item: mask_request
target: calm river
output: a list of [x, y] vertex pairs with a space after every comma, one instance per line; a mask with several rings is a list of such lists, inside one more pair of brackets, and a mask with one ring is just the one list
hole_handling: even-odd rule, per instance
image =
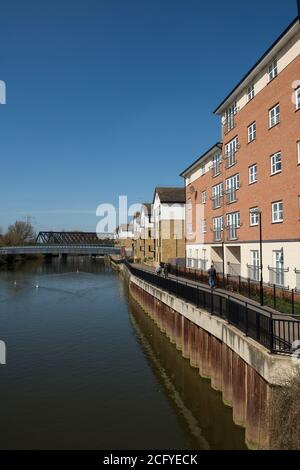
[[232, 422], [232, 410], [223, 405], [221, 395], [211, 389], [209, 381], [203, 380], [149, 318], [128, 296], [126, 283], [102, 261], [85, 258], [69, 258], [67, 262], [55, 259], [48, 263], [35, 263], [23, 265], [12, 271], [0, 271], [0, 339], [5, 341], [7, 349], [7, 365], [0, 367], [0, 449], [231, 449], [244, 449], [244, 431]]

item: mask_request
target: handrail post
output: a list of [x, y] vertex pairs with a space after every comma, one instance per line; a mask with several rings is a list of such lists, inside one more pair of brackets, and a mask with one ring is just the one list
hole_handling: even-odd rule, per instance
[[270, 352], [272, 353], [274, 350], [274, 339], [273, 322], [273, 314], [271, 311], [270, 318]]
[[245, 305], [246, 313], [246, 319], [245, 334], [247, 338], [248, 335], [249, 321], [248, 314], [249, 316], [248, 308], [248, 304], [246, 301]]
[[294, 293], [294, 289], [292, 289], [292, 315], [295, 315], [295, 302]]

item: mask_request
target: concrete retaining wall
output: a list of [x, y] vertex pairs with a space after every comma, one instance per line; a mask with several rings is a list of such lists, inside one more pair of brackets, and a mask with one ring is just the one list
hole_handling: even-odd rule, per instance
[[224, 321], [173, 296], [145, 282], [130, 274], [129, 281], [131, 295], [144, 309], [182, 354], [185, 358], [189, 360], [192, 367], [198, 368], [201, 376], [210, 379], [212, 387], [222, 393], [224, 403], [233, 408], [233, 420], [237, 424], [246, 428], [246, 442], [249, 448], [269, 448], [268, 421], [268, 405], [272, 397], [272, 386], [281, 385], [294, 374], [297, 367], [289, 357], [271, 355], [267, 350]]

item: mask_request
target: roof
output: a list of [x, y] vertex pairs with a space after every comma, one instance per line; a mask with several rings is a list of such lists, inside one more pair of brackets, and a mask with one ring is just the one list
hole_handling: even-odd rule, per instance
[[220, 142], [215, 143], [212, 147], [199, 157], [198, 157], [196, 161], [189, 166], [189, 167], [180, 174], [180, 176], [184, 178], [187, 177], [190, 172], [192, 172], [192, 170], [196, 169], [198, 164], [206, 157], [213, 153], [217, 150], [222, 150], [222, 143]]
[[132, 231], [133, 227], [132, 228], [132, 224], [123, 224], [119, 225], [116, 229], [117, 234], [118, 232], [123, 231], [123, 232]]
[[161, 203], [185, 203], [185, 189], [180, 187], [156, 187], [154, 193], [154, 199], [156, 194], [158, 194]]
[[256, 63], [246, 74], [241, 80], [226, 97], [219, 105], [215, 110], [213, 114], [220, 114], [229, 99], [234, 99], [233, 95], [237, 96], [240, 92], [242, 87], [246, 86], [245, 82], [252, 80], [259, 71], [259, 67], [262, 63], [267, 62], [271, 59], [271, 53], [274, 53], [275, 48], [281, 49], [281, 43], [288, 38], [285, 38], [290, 35], [293, 29], [296, 29], [297, 25], [299, 25], [299, 17], [297, 16], [292, 22], [276, 40], [271, 46], [260, 58]]
[[146, 209], [147, 213], [147, 215], [151, 215], [152, 213], [152, 204], [150, 203], [144, 203], [142, 204], [142, 208], [144, 207]]

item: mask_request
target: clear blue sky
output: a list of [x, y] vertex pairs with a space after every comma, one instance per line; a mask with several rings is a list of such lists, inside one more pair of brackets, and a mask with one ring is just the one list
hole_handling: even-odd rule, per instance
[[128, 195], [130, 203], [151, 200], [155, 185], [183, 185], [179, 175], [195, 158], [221, 137], [219, 119], [213, 116], [212, 111], [283, 30], [297, 16], [296, 0], [253, 0], [249, 3], [241, 0], [112, 0], [2, 0], [1, 5], [0, 30], [0, 79], [7, 83], [7, 104], [0, 107], [0, 225], [5, 229], [8, 224], [25, 215], [32, 215], [37, 229], [71, 229], [94, 230], [98, 220], [95, 215], [97, 205], [104, 202], [116, 204], [118, 195]]

